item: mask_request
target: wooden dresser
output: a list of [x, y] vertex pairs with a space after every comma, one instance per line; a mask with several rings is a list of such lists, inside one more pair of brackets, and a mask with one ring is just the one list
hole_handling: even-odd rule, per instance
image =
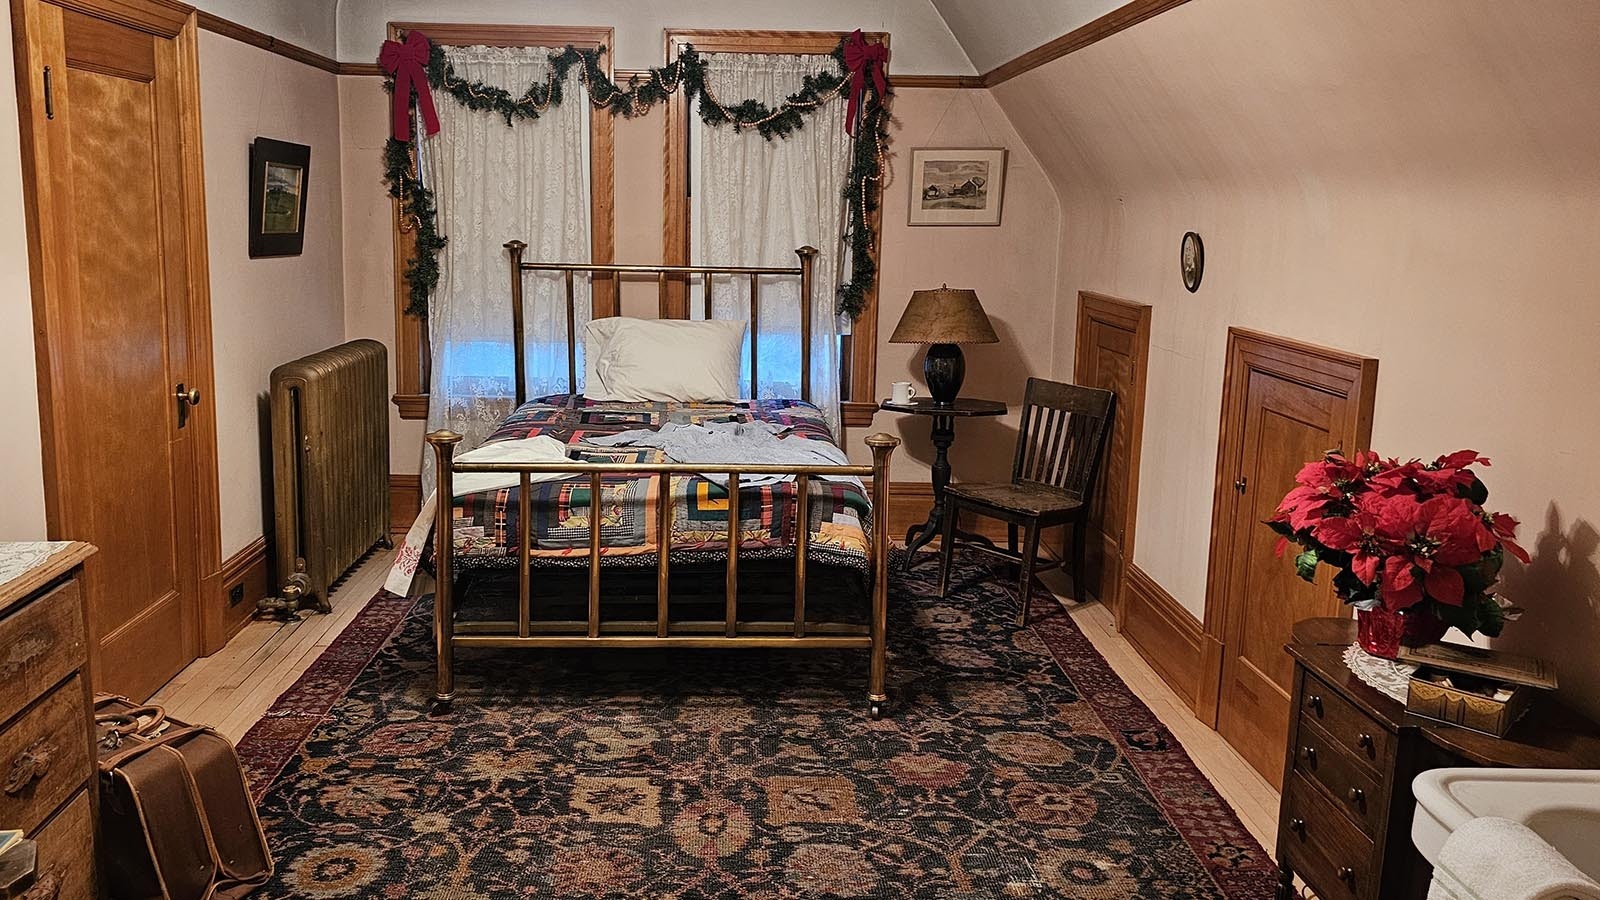
[[86, 615], [78, 578], [94, 547], [86, 544], [0, 544], [0, 620], [0, 786], [0, 828], [20, 828], [37, 842], [36, 883], [22, 895], [30, 900], [92, 900], [96, 896], [93, 813], [97, 802]]
[[1288, 651], [1297, 663], [1277, 841], [1277, 853], [1281, 874], [1279, 900], [1292, 897], [1295, 874], [1321, 900], [1400, 900], [1426, 897], [1432, 869], [1412, 844], [1410, 834], [1415, 804], [1410, 785], [1419, 772], [1441, 767], [1488, 766], [1574, 768], [1600, 767], [1600, 727], [1547, 698], [1539, 698], [1530, 713], [1502, 739], [1405, 714], [1404, 705], [1360, 681], [1343, 662], [1343, 652], [1355, 640], [1355, 622], [1350, 619], [1310, 619], [1297, 624]]

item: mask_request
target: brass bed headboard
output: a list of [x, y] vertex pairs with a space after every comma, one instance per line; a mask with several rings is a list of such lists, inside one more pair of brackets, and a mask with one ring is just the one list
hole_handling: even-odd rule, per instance
[[711, 275], [749, 275], [749, 318], [751, 385], [754, 394], [758, 376], [759, 275], [798, 275], [801, 283], [800, 335], [801, 347], [800, 399], [810, 402], [811, 368], [811, 304], [814, 265], [818, 250], [808, 245], [795, 250], [801, 265], [792, 268], [745, 266], [723, 267], [706, 266], [638, 265], [523, 262], [526, 243], [514, 240], [504, 244], [511, 257], [511, 288], [516, 405], [520, 407], [526, 400], [524, 327], [523, 273], [529, 271], [563, 272], [567, 325], [568, 368], [570, 393], [576, 394], [577, 386], [574, 272], [601, 273], [652, 274], [657, 275], [658, 295], [665, 298], [668, 275], [701, 275], [706, 277], [704, 296], [705, 319], [711, 318], [712, 305]]

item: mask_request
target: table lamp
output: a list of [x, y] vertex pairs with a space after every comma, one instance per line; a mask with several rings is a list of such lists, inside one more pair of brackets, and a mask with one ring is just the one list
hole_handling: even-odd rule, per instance
[[952, 289], [945, 285], [938, 289], [915, 291], [889, 340], [893, 343], [929, 343], [924, 362], [925, 382], [934, 405], [944, 407], [953, 406], [964, 379], [964, 359], [959, 344], [995, 343], [999, 340], [974, 291], [969, 289]]

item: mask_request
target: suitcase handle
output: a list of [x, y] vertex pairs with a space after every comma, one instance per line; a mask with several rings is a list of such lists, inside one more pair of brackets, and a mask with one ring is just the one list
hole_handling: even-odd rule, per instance
[[[166, 712], [163, 707], [154, 705], [144, 705], [135, 707], [121, 713], [96, 713], [95, 718], [95, 725], [123, 737], [154, 732], [166, 719]], [[151, 722], [142, 725], [139, 720], [142, 715], [151, 716]]]
[[196, 734], [214, 732], [207, 726], [189, 726], [171, 730], [161, 735], [125, 748], [100, 759], [98, 764], [102, 773], [108, 774], [131, 759], [153, 749]]

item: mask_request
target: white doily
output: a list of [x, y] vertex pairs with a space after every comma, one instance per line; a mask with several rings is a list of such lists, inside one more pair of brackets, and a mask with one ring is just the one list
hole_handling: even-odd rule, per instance
[[1418, 667], [1414, 665], [1385, 659], [1370, 654], [1353, 642], [1344, 652], [1343, 660], [1347, 666], [1361, 681], [1403, 704], [1407, 697], [1409, 680]]

